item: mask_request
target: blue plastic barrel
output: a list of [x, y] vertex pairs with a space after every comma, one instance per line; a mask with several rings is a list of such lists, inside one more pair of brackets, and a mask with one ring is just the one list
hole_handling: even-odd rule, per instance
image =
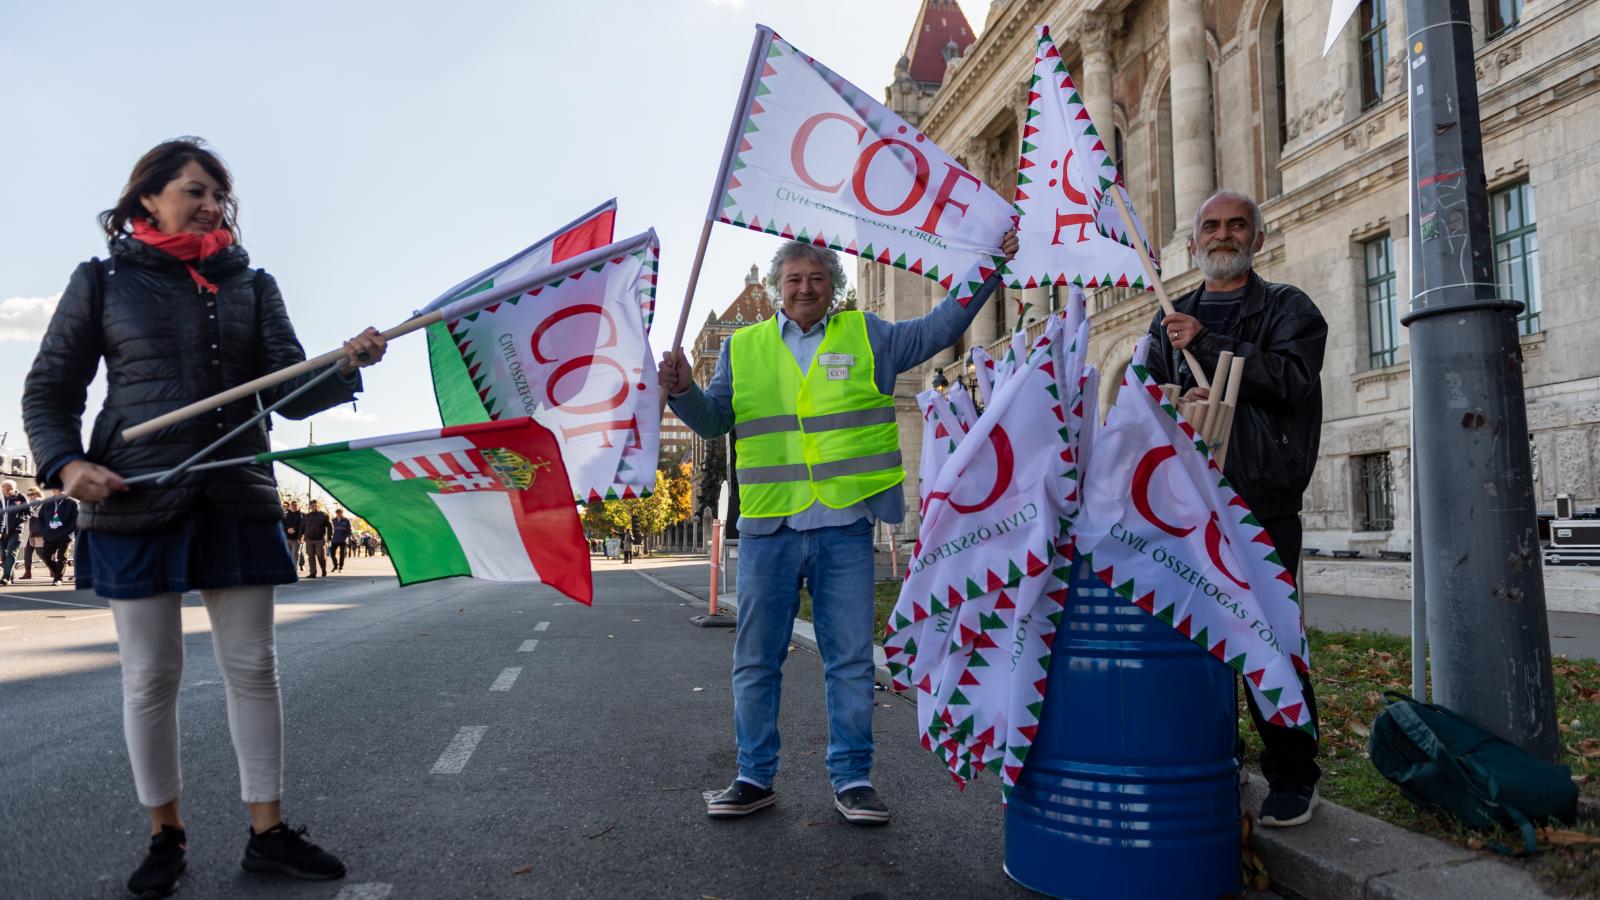
[[1037, 892], [1073, 900], [1208, 900], [1242, 891], [1235, 679], [1233, 672], [1171, 627], [1121, 598], [1079, 564], [1074, 566], [1070, 595], [1055, 641], [1040, 729], [1005, 810], [1005, 870], [1015, 881]]

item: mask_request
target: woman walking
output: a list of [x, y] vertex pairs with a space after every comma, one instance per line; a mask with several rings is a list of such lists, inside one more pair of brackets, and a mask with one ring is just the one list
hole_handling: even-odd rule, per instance
[[[306, 839], [306, 828], [290, 829], [281, 816], [282, 725], [272, 620], [274, 587], [297, 579], [279, 521], [282, 513], [270, 465], [250, 465], [186, 474], [159, 488], [128, 488], [122, 477], [168, 470], [249, 417], [258, 401], [269, 404], [312, 378], [310, 374], [133, 441], [122, 440], [122, 429], [305, 359], [275, 280], [263, 270], [252, 269], [240, 241], [231, 177], [221, 160], [195, 138], [160, 143], [138, 161], [119, 200], [100, 216], [112, 258], [79, 265], [60, 300], [24, 386], [24, 422], [45, 482], [81, 501], [75, 568], [79, 586], [108, 599], [114, 617], [122, 669], [124, 729], [138, 797], [150, 814], [152, 837], [148, 853], [126, 884], [134, 897], [151, 898], [172, 894], [185, 867], [186, 835], [181, 815], [177, 699], [184, 652], [179, 605], [183, 591], [200, 590], [210, 621], [214, 651], [225, 680], [229, 724], [250, 825], [241, 863], [246, 870], [319, 880], [342, 877], [344, 864]], [[362, 387], [356, 368], [381, 360], [386, 342], [370, 327], [346, 343], [342, 369], [280, 409], [298, 419], [349, 400]], [[79, 437], [86, 388], [103, 358], [108, 391], [86, 452]], [[215, 453], [219, 459], [268, 451], [265, 428], [250, 428]]]

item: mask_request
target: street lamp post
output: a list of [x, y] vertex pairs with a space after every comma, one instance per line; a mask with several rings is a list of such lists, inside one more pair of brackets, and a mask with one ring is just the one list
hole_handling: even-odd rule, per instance
[[1548, 631], [1517, 324], [1521, 303], [1501, 297], [1495, 281], [1468, 0], [1407, 0], [1411, 173], [1411, 309], [1400, 321], [1410, 329], [1413, 433], [1412, 467], [1420, 545], [1413, 548], [1418, 598], [1424, 603], [1435, 700], [1548, 761], [1559, 754]]

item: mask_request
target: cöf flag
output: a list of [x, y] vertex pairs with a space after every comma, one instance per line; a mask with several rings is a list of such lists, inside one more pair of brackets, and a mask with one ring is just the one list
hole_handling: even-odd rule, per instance
[[1134, 250], [1111, 192], [1120, 192], [1136, 228], [1139, 224], [1115, 166], [1046, 27], [1038, 25], [1034, 61], [1021, 140], [1015, 204], [1018, 221], [1019, 252], [1007, 268], [1012, 287], [1073, 284], [1090, 288], [1109, 286], [1150, 288], [1138, 251]]
[[1100, 429], [1085, 473], [1083, 506], [1074, 528], [1076, 550], [1085, 565], [1127, 600], [1175, 628], [1241, 674], [1273, 724], [1313, 730], [1297, 674], [1308, 671], [1309, 657], [1295, 582], [1266, 532], [1217, 467], [1207, 446], [1166, 399], [1143, 365], [1151, 342], [1141, 338], [1104, 427]]
[[[587, 251], [612, 243], [616, 208], [616, 200], [612, 198], [509, 258], [455, 285], [415, 314], [420, 315], [442, 308], [450, 303], [526, 277]], [[467, 369], [442, 321], [426, 328], [430, 367], [442, 425], [454, 425], [491, 420], [472, 385]]]
[[1012, 206], [915, 128], [819, 62], [795, 48], [765, 26], [759, 26], [707, 218], [849, 253], [929, 277], [964, 303], [988, 275], [1005, 264], [999, 243], [1012, 225]]
[[542, 582], [582, 603], [590, 604], [592, 593], [588, 549], [569, 491], [561, 453], [551, 432], [528, 417], [322, 445], [258, 455], [257, 462], [283, 462], [315, 480], [349, 510], [369, 522], [384, 540], [402, 585], [455, 576], [498, 582]]
[[[1076, 445], [1084, 422], [1080, 400], [1062, 386], [1080, 386], [1087, 324], [1080, 328], [1067, 353], [1060, 352], [1066, 322], [1054, 316], [1010, 380], [998, 389], [972, 429], [950, 434], [957, 447], [944, 461], [930, 490], [926, 484], [922, 526], [898, 601], [886, 627], [885, 656], [897, 690], [917, 689], [920, 742], [942, 760], [960, 787], [986, 768], [999, 773], [1006, 796], [1020, 773], [1038, 727], [1054, 638], [1066, 598], [1069, 563], [1063, 552], [1071, 524], [1068, 513], [1077, 492]], [[926, 428], [935, 429], [946, 420], [940, 404], [930, 401]]]
[[574, 499], [581, 502], [642, 497], [653, 493], [659, 441], [660, 409], [648, 338], [654, 304], [659, 245], [653, 230], [576, 256], [513, 283], [515, 294], [498, 288], [463, 298], [441, 309], [447, 334], [464, 363], [473, 393], [491, 419], [530, 415], [554, 432], [561, 446]]

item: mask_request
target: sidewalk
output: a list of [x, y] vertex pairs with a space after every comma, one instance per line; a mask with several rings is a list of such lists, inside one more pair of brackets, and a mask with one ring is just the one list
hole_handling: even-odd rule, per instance
[[[1265, 861], [1275, 890], [1314, 900], [1403, 900], [1449, 897], [1455, 900], [1552, 897], [1527, 872], [1501, 862], [1486, 853], [1476, 852], [1404, 829], [1324, 800], [1311, 824], [1291, 829], [1256, 828], [1252, 842]], [[1309, 598], [1308, 624], [1328, 630], [1370, 629], [1404, 634], [1409, 632], [1409, 604], [1401, 601], [1326, 596]], [[1555, 639], [1567, 643], [1558, 653], [1593, 655], [1600, 651], [1600, 616], [1553, 612], [1551, 619]], [[683, 599], [705, 603], [709, 585], [706, 569], [681, 566], [639, 574]], [[1245, 809], [1257, 810], [1267, 791], [1264, 779], [1253, 773], [1240, 798]], [[792, 642], [814, 653], [818, 650], [810, 622], [796, 620]], [[728, 592], [717, 599], [725, 614], [737, 616], [737, 596]], [[891, 685], [881, 648], [874, 646], [880, 685]]]

